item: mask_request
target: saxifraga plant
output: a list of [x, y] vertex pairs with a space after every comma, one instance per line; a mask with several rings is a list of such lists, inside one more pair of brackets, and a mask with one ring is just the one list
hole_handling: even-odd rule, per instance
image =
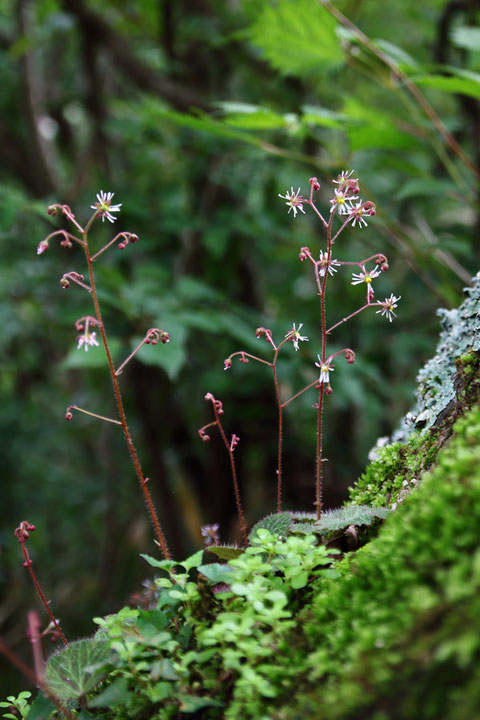
[[[231, 369], [234, 358], [245, 364], [252, 360], [271, 368], [278, 411], [278, 430], [276, 479], [277, 491], [276, 512], [280, 513], [282, 509], [282, 460], [283, 448], [284, 408], [312, 387], [318, 392], [318, 399], [314, 406], [317, 416], [315, 494], [316, 519], [320, 520], [322, 513], [322, 469], [324, 460], [323, 441], [323, 422], [324, 396], [333, 392], [330, 382], [330, 375], [334, 370], [334, 359], [343, 355], [348, 364], [355, 363], [355, 352], [349, 347], [332, 353], [327, 350], [329, 337], [334, 330], [366, 309], [373, 308], [391, 322], [400, 299], [393, 294], [382, 301], [375, 301], [372, 281], [389, 268], [385, 254], [377, 253], [361, 260], [348, 261], [333, 259], [333, 245], [348, 225], [361, 228], [367, 226], [366, 218], [376, 214], [375, 204], [370, 201], [363, 202], [359, 197], [360, 189], [358, 179], [352, 177], [353, 172], [342, 171], [333, 182], [337, 185], [330, 203], [330, 212], [328, 222], [318, 209], [313, 199], [314, 192], [320, 190], [320, 184], [316, 177], [309, 179], [310, 193], [308, 199], [302, 196], [299, 188], [281, 195], [295, 218], [298, 211], [305, 214], [304, 205], [310, 206], [320, 221], [326, 234], [325, 248], [321, 250], [317, 259], [307, 246], [300, 249], [299, 257], [301, 261], [309, 260], [312, 266], [316, 285], [320, 299], [320, 352], [314, 365], [320, 370], [319, 378], [311, 382], [287, 399], [282, 399], [277, 373], [277, 366], [280, 351], [285, 344], [292, 342], [295, 350], [299, 350], [299, 343], [310, 339], [300, 333], [303, 323], [296, 327], [295, 323], [278, 344], [273, 339], [272, 331], [264, 327], [256, 328], [256, 338], [264, 338], [272, 348], [274, 355], [271, 361], [241, 350], [233, 353], [224, 361], [224, 370]], [[335, 274], [341, 266], [359, 267], [359, 272], [352, 274], [351, 285], [366, 284], [366, 298], [364, 304], [346, 317], [328, 327], [326, 314], [327, 280]], [[213, 402], [215, 420], [199, 430], [200, 437], [206, 442], [210, 439], [206, 432], [207, 428], [217, 425], [229, 455], [236, 496], [238, 496], [236, 474], [233, 453], [240, 439], [234, 434], [229, 444], [218, 416], [223, 413], [222, 404], [209, 393], [204, 398]], [[244, 521], [241, 506], [237, 500], [241, 528], [244, 533]], [[341, 222], [340, 227], [335, 231], [334, 221], [338, 214]]]

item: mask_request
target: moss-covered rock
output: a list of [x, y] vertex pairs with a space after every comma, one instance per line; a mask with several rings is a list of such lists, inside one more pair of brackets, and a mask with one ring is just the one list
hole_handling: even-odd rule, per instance
[[480, 273], [472, 280], [472, 287], [465, 289], [466, 299], [458, 309], [438, 311], [442, 318], [442, 330], [435, 356], [419, 372], [415, 406], [402, 421], [400, 428], [393, 436], [393, 442], [374, 450], [374, 460], [350, 490], [350, 499], [353, 504], [396, 507], [419, 483], [423, 473], [435, 464], [438, 453], [451, 437], [454, 422], [480, 401]]
[[452, 442], [440, 452], [436, 468], [426, 475], [417, 491], [387, 519], [377, 538], [341, 564], [342, 576], [334, 583], [320, 584], [312, 605], [300, 616], [296, 642], [301, 628], [305, 639], [303, 649], [308, 654], [297, 682], [296, 696], [278, 707], [272, 717], [281, 720], [313, 718], [317, 720], [473, 720], [480, 717], [480, 493], [480, 408], [476, 407], [456, 423]]

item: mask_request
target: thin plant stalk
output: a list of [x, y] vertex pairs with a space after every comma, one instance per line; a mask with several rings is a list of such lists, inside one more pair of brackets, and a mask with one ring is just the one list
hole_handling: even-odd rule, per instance
[[95, 212], [82, 232], [85, 253], [89, 274], [92, 300], [94, 305], [96, 317], [106, 355], [116, 403], [123, 432], [148, 510], [158, 543], [165, 559], [172, 559], [166, 542], [151, 495], [147, 486], [148, 480], [144, 475], [127, 423], [122, 397], [107, 337], [103, 323], [101, 311], [96, 288], [92, 258], [88, 244], [88, 232], [97, 215]]

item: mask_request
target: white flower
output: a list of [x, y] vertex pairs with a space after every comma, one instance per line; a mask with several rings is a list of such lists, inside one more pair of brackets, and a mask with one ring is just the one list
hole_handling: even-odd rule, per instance
[[96, 331], [90, 332], [89, 333], [88, 328], [86, 328], [85, 332], [77, 338], [78, 340], [78, 344], [77, 349], [80, 349], [83, 344], [86, 352], [89, 346], [98, 346], [99, 344], [96, 338]]
[[91, 208], [98, 211], [98, 215], [102, 217], [102, 223], [107, 218], [112, 224], [117, 218], [112, 215], [112, 213], [119, 212], [121, 208], [121, 204], [112, 205], [112, 199], [115, 193], [109, 192], [106, 193], [102, 190], [96, 195], [97, 201]]
[[295, 194], [292, 186], [291, 188], [290, 194], [287, 190], [285, 195], [280, 195], [278, 196], [287, 201], [285, 204], [289, 207], [288, 213], [292, 210], [295, 218], [298, 210], [305, 214], [303, 207], [303, 202], [306, 202], [300, 194], [300, 186]]
[[334, 372], [334, 366], [330, 365], [329, 359], [323, 363], [319, 355], [317, 355], [319, 361], [315, 363], [316, 367], [320, 368], [320, 372], [319, 383], [329, 383], [329, 372]]
[[395, 297], [392, 292], [390, 298], [386, 298], [384, 302], [380, 304], [382, 305], [381, 309], [377, 311], [377, 315], [380, 312], [382, 316], [386, 316], [391, 323], [394, 316], [395, 318], [397, 314], [393, 311], [397, 308], [397, 304], [401, 297]]
[[354, 171], [355, 170], [350, 170], [352, 171], [342, 171], [335, 181], [334, 179], [333, 183], [337, 184], [342, 185], [353, 175]]
[[351, 284], [356, 285], [364, 282], [370, 285], [373, 279], [379, 276], [382, 272], [378, 269], [378, 265], [376, 265], [373, 271], [366, 271], [363, 267], [363, 272], [358, 274], [354, 273], [352, 274], [352, 278]]
[[292, 329], [284, 336], [289, 340], [291, 340], [296, 351], [298, 351], [299, 347], [299, 341], [309, 341], [308, 337], [300, 335], [300, 331], [303, 325], [303, 322], [299, 326], [297, 330], [294, 322]]
[[348, 214], [354, 216], [352, 224], [353, 228], [357, 222], [360, 228], [362, 227], [362, 223], [366, 228], [367, 223], [363, 215], [370, 215], [363, 207], [363, 203], [361, 199], [355, 207], [350, 210]]
[[341, 215], [346, 215], [350, 213], [353, 209], [353, 205], [351, 203], [355, 200], [359, 200], [358, 196], [348, 196], [348, 191], [346, 192], [340, 189], [334, 189], [334, 198], [330, 201], [332, 206], [330, 210], [331, 213], [338, 209], [338, 213]]
[[[327, 265], [328, 253], [327, 251], [323, 252], [321, 250], [320, 255], [319, 263], [320, 267], [320, 271], [319, 273], [322, 278], [325, 274], [326, 266]], [[336, 260], [330, 258], [330, 262], [328, 266], [328, 274], [332, 275], [337, 272], [337, 268], [334, 266], [340, 266], [340, 263]]]

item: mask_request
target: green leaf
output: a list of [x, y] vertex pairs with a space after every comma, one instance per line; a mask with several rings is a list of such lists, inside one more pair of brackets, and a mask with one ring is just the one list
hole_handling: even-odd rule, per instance
[[433, 179], [413, 178], [402, 184], [396, 196], [397, 200], [401, 200], [412, 197], [421, 197], [442, 196], [446, 195], [449, 191], [453, 192], [456, 186], [450, 180], [442, 179]]
[[153, 567], [159, 568], [164, 570], [169, 571], [179, 564], [177, 561], [171, 560], [160, 560], [149, 555], [141, 553], [140, 556], [144, 559]]
[[45, 672], [45, 681], [50, 691], [63, 701], [67, 702], [81, 697], [92, 691], [105, 677], [106, 672], [102, 667], [110, 660], [110, 653], [105, 643], [94, 639], [84, 639], [72, 643], [65, 649], [52, 656], [47, 664]]
[[56, 708], [55, 704], [51, 700], [40, 693], [32, 704], [28, 716], [28, 720], [43, 720], [49, 717]]
[[194, 696], [192, 695], [181, 694], [177, 696], [180, 703], [180, 712], [185, 713], [192, 713], [207, 707], [222, 707], [222, 703], [211, 698]]
[[244, 550], [245, 549], [231, 546], [211, 546], [206, 549], [210, 552], [216, 555], [221, 559], [227, 560], [231, 560], [238, 557], [244, 553]]
[[278, 513], [269, 515], [257, 522], [250, 532], [249, 539], [253, 538], [256, 533], [259, 529], [266, 529], [272, 534], [286, 538], [292, 522], [291, 514], [288, 512]]
[[224, 583], [228, 584], [232, 578], [232, 569], [228, 565], [219, 563], [210, 563], [212, 564], [202, 565], [197, 568], [199, 572], [203, 575], [213, 584]]
[[349, 116], [350, 121], [346, 129], [352, 151], [356, 151], [370, 148], [377, 149], [399, 149], [410, 148], [419, 141], [396, 127], [396, 117], [386, 112], [382, 112], [377, 108], [365, 104], [351, 96], [345, 103], [344, 110]]
[[448, 76], [440, 75], [429, 75], [411, 78], [416, 85], [421, 85], [429, 87], [445, 92], [465, 95], [476, 98], [480, 98], [480, 74], [468, 71], [450, 67], [447, 70], [453, 74]]
[[314, 0], [279, 0], [274, 4], [264, 4], [251, 28], [251, 39], [254, 44], [263, 50], [264, 56], [277, 70], [286, 75], [303, 75], [319, 74], [336, 67], [343, 62], [343, 54], [336, 32], [336, 22], [329, 13]]
[[203, 557], [203, 550], [200, 550], [185, 560], [177, 563], [184, 567], [187, 571], [193, 568], [197, 567], [202, 563]]
[[351, 525], [370, 525], [374, 519], [379, 518], [383, 519], [387, 517], [388, 513], [390, 512], [388, 508], [378, 508], [362, 505], [356, 506], [352, 505], [334, 510], [329, 510], [323, 513], [321, 519], [313, 524], [314, 532], [324, 532], [340, 530]]
[[128, 689], [128, 682], [126, 678], [119, 678], [115, 680], [104, 690], [87, 704], [89, 708], [106, 707], [112, 707], [116, 705], [121, 705], [125, 706], [131, 694]]
[[302, 107], [302, 114], [301, 120], [302, 124], [321, 126], [332, 128], [342, 128], [348, 120], [348, 116], [342, 113], [340, 113], [318, 106], [306, 105]]

